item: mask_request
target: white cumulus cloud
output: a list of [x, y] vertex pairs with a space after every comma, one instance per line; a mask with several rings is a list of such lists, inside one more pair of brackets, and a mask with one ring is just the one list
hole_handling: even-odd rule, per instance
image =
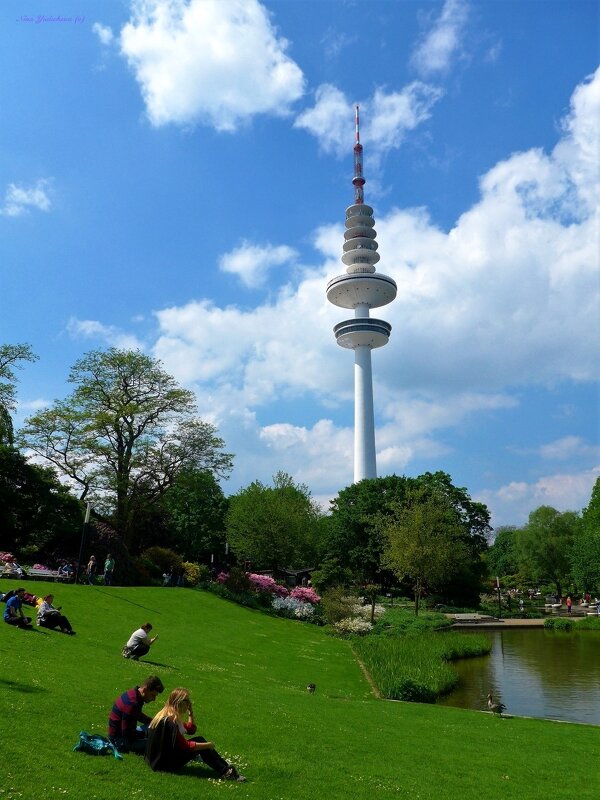
[[[387, 92], [382, 88], [377, 88], [372, 97], [360, 101], [362, 138], [369, 142], [369, 155], [377, 157], [391, 149], [399, 147], [407, 132], [412, 131], [430, 117], [432, 107], [444, 94], [439, 88], [415, 80], [398, 92]], [[348, 131], [353, 129], [354, 105], [341, 90], [331, 84], [323, 84], [315, 92], [315, 106], [304, 111], [297, 118], [293, 126], [306, 130], [315, 136], [324, 152], [332, 153], [340, 157], [347, 155], [349, 146]]]
[[132, 4], [132, 17], [120, 32], [121, 52], [128, 62], [140, 85], [148, 116], [153, 125], [202, 123], [223, 131], [232, 131], [242, 122], [259, 113], [286, 114], [290, 105], [303, 94], [304, 79], [301, 69], [286, 53], [288, 43], [277, 32], [265, 7], [255, 0], [136, 0]]
[[286, 245], [274, 246], [270, 244], [264, 245], [255, 245], [245, 240], [240, 246], [222, 256], [219, 263], [220, 269], [225, 272], [237, 275], [241, 282], [249, 288], [259, 288], [265, 284], [270, 270], [275, 267], [280, 267], [295, 261], [298, 252]]
[[109, 46], [113, 42], [114, 38], [114, 34], [111, 28], [100, 23], [97, 22], [92, 25], [92, 30], [98, 37], [102, 45]]
[[36, 209], [46, 212], [50, 210], [51, 204], [49, 193], [49, 187], [50, 183], [49, 179], [41, 179], [33, 186], [28, 188], [24, 186], [11, 183], [8, 186], [5, 195], [3, 207], [0, 209], [0, 213], [4, 215], [13, 217], [20, 216], [27, 213], [31, 209]]
[[136, 336], [122, 331], [115, 326], [107, 325], [95, 320], [82, 320], [72, 317], [67, 324], [67, 331], [73, 339], [95, 339], [111, 347], [134, 350], [143, 349], [143, 344]]
[[520, 526], [526, 523], [530, 512], [542, 505], [550, 506], [559, 511], [579, 511], [588, 504], [594, 484], [600, 473], [600, 465], [587, 470], [573, 473], [557, 473], [543, 476], [532, 482], [513, 482], [494, 490], [480, 492], [475, 499], [486, 504], [491, 511], [494, 527], [507, 524]]
[[434, 73], [445, 73], [449, 68], [453, 58], [461, 49], [461, 39], [468, 16], [470, 6], [463, 0], [446, 0], [440, 15], [429, 30], [425, 34], [413, 53], [412, 62], [419, 72], [424, 75], [430, 75]]

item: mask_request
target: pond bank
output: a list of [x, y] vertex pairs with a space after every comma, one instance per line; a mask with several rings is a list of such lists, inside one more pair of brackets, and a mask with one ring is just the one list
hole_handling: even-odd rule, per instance
[[[484, 618], [479, 621], [474, 619], [470, 620], [455, 620], [451, 630], [470, 629], [502, 629], [511, 627], [528, 628], [526, 627], [537, 628], [544, 628], [544, 618], [534, 619], [502, 619]], [[452, 619], [456, 615], [445, 615]]]

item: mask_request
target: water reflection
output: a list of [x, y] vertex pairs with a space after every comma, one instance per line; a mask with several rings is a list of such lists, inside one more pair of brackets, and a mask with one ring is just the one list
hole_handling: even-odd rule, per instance
[[454, 665], [460, 677], [460, 684], [451, 695], [439, 701], [439, 704], [485, 710], [487, 692], [492, 689], [495, 700], [501, 700], [507, 707], [507, 713], [588, 723], [600, 725], [600, 681], [598, 677], [598, 665], [600, 661], [600, 632], [563, 633], [536, 629], [507, 629], [485, 632], [492, 639], [492, 650], [489, 656], [458, 661]]

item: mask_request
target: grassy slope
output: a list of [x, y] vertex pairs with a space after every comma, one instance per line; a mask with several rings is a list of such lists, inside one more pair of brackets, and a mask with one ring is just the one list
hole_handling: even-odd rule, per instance
[[[331, 638], [313, 626], [262, 616], [204, 593], [178, 589], [110, 588], [56, 587], [57, 605], [61, 603], [79, 635], [71, 638], [52, 631], [22, 632], [0, 623], [0, 773], [0, 800], [66, 797], [104, 800], [214, 797], [225, 792], [258, 800], [407, 798], [423, 800], [478, 800], [485, 796], [514, 800], [585, 800], [598, 797], [598, 729], [533, 720], [495, 718], [490, 715], [456, 709], [375, 700], [346, 642]], [[108, 711], [115, 696], [153, 672], [161, 676], [167, 690], [182, 684], [193, 691], [200, 732], [215, 741], [219, 750], [239, 763], [250, 779], [247, 785], [220, 783], [208, 778], [210, 773], [195, 765], [176, 776], [152, 773], [140, 758], [129, 755], [122, 762], [70, 752], [80, 729], [104, 733]], [[145, 620], [152, 621], [160, 638], [144, 663], [122, 660], [119, 650], [131, 631]], [[318, 685], [312, 697], [304, 690], [310, 680]], [[37, 594], [50, 590], [50, 584], [36, 583]], [[161, 706], [159, 701], [147, 708], [151, 714]]]

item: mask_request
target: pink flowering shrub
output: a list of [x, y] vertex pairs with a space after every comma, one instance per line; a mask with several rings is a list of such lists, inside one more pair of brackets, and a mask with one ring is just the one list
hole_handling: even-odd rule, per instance
[[247, 576], [251, 583], [253, 589], [257, 592], [267, 594], [272, 594], [279, 597], [286, 597], [288, 594], [286, 587], [277, 584], [273, 578], [269, 576], [256, 574], [252, 573], [248, 573]]
[[37, 563], [33, 565], [32, 569], [48, 570], [49, 568], [46, 566], [42, 564]]
[[9, 563], [13, 562], [15, 560], [14, 555], [8, 552], [0, 552], [0, 562]]
[[225, 572], [221, 572], [216, 576], [216, 581], [221, 584], [226, 584], [229, 578], [229, 574]]
[[300, 587], [302, 586], [294, 588], [291, 592], [289, 596], [295, 599], [313, 604], [319, 603], [321, 599], [319, 595], [310, 587]]

